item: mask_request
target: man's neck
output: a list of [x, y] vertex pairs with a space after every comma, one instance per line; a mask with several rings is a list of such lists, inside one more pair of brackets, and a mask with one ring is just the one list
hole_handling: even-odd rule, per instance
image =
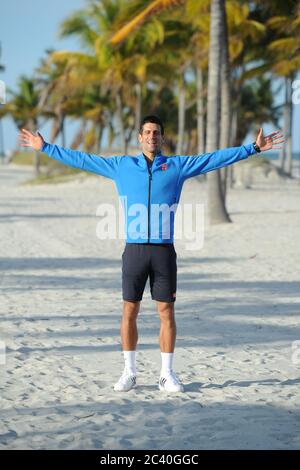
[[144, 156], [148, 158], [149, 160], [154, 161], [155, 157], [156, 157], [157, 153], [153, 153], [145, 151], [143, 151]]

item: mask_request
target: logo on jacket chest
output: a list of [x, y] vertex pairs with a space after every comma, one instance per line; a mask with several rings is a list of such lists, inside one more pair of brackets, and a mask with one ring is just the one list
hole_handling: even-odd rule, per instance
[[161, 165], [161, 169], [162, 171], [166, 171], [168, 169], [168, 165], [166, 163]]

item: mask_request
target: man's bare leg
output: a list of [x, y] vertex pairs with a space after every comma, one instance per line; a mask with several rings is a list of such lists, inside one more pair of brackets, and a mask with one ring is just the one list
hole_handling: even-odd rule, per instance
[[174, 302], [157, 302], [157, 309], [160, 316], [160, 329], [159, 340], [160, 348], [161, 352], [168, 353], [173, 353], [174, 351], [176, 339], [176, 328], [175, 315]]
[[176, 338], [176, 330], [175, 313], [174, 302], [157, 302], [157, 307], [160, 317], [160, 331], [159, 340], [161, 352], [162, 365], [160, 374], [159, 385], [159, 390], [170, 392], [183, 392], [184, 388], [173, 371], [173, 360]]
[[122, 347], [123, 351], [132, 351], [136, 350], [137, 343], [138, 339], [138, 333], [137, 326], [136, 322], [140, 307], [140, 302], [128, 301], [123, 301], [123, 312], [121, 324], [121, 331]]
[[122, 346], [125, 363], [124, 371], [118, 382], [114, 386], [114, 391], [119, 391], [126, 392], [132, 389], [136, 384], [136, 362], [135, 357], [138, 338], [138, 334], [136, 322], [140, 306], [140, 302], [123, 301], [123, 313], [121, 323], [121, 334]]

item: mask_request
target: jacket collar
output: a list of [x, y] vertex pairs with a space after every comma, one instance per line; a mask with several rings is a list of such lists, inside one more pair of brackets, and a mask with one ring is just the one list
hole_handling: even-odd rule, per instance
[[[153, 163], [153, 168], [154, 168], [165, 162], [167, 157], [165, 156], [160, 152], [155, 156]], [[139, 164], [143, 167], [147, 168], [147, 162], [145, 157], [143, 153], [142, 153], [138, 155], [139, 160]]]

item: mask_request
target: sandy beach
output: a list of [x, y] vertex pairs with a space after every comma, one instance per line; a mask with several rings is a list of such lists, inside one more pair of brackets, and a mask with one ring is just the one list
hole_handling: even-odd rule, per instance
[[[185, 386], [185, 393], [165, 394], [159, 391], [160, 353], [158, 343], [159, 318], [147, 286], [139, 317], [138, 376], [136, 388], [127, 393], [113, 392], [113, 386], [123, 369], [119, 330], [121, 314], [121, 256], [124, 244], [123, 240], [100, 240], [96, 237], [97, 207], [102, 202], [117, 204], [117, 194], [112, 182], [101, 177], [80, 178], [73, 182], [56, 185], [31, 186], [20, 184], [32, 176], [30, 168], [2, 164], [0, 171], [0, 214], [1, 232], [0, 255], [1, 315], [0, 340], [6, 344], [6, 361], [1, 366], [0, 399], [0, 449], [300, 449], [300, 248], [300, 181], [261, 181], [249, 189], [237, 188], [228, 193], [228, 208], [234, 223], [222, 226], [206, 227], [204, 245], [201, 250], [187, 251], [182, 241], [175, 242], [178, 259], [178, 291], [176, 304], [177, 336], [174, 364], [176, 372]], [[197, 202], [206, 204], [206, 184], [193, 179], [186, 183], [181, 203]]]

